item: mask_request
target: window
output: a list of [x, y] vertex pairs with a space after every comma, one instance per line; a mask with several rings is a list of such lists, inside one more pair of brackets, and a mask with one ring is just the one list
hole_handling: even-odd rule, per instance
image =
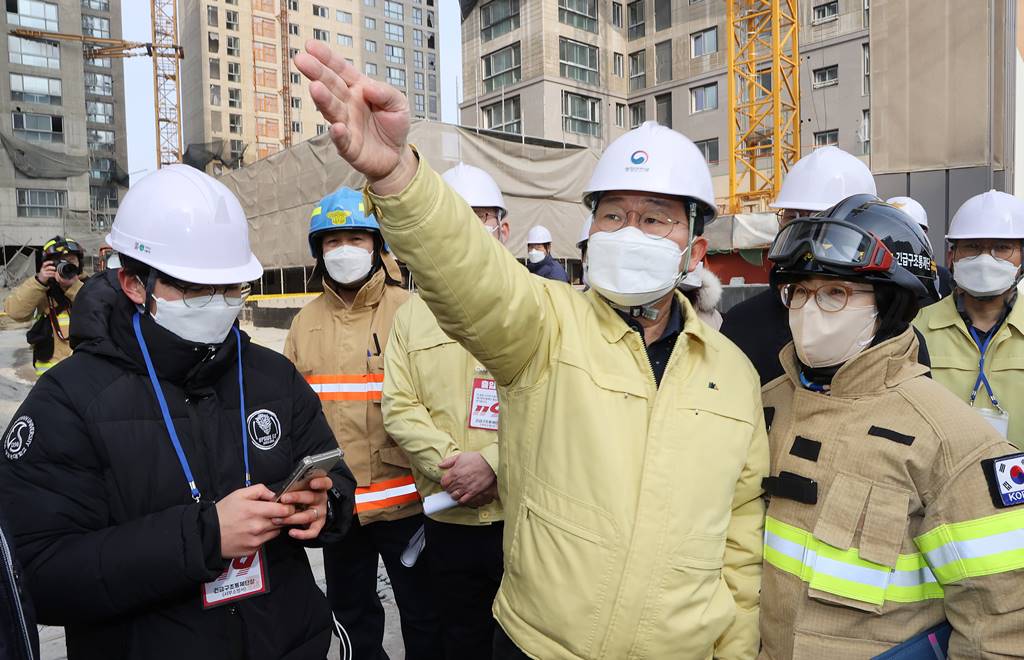
[[111, 58], [88, 58], [84, 60], [86, 65], [95, 67], [111, 69]]
[[770, 69], [757, 72], [757, 85], [759, 86], [756, 90], [756, 98], [763, 98], [771, 92], [772, 88], [772, 74]]
[[818, 88], [836, 85], [838, 84], [838, 65], [832, 65], [813, 70], [813, 87]]
[[291, 124], [291, 133], [296, 134], [302, 132], [302, 126], [301, 122], [297, 121], [293, 121]]
[[717, 26], [702, 31], [691, 34], [691, 57], [695, 58], [707, 55], [717, 51]]
[[435, 65], [436, 61], [436, 57], [434, 53], [427, 53], [427, 68], [432, 71], [436, 70]]
[[364, 65], [364, 73], [367, 75], [374, 76], [378, 75], [378, 68], [377, 63], [367, 62]]
[[[280, 146], [275, 143], [269, 143], [261, 141], [257, 141], [257, 160], [262, 159], [267, 157], [280, 151]], [[292, 122], [293, 127], [298, 126], [300, 130], [295, 132], [301, 132], [301, 125], [297, 122]]]
[[435, 118], [438, 112], [438, 101], [436, 96], [430, 96], [429, 98], [428, 109], [431, 116]]
[[616, 113], [615, 118], [615, 127], [625, 128], [626, 114], [627, 105], [620, 103], [616, 103], [615, 106]]
[[10, 73], [11, 97], [13, 101], [42, 104], [57, 105], [62, 105], [62, 88], [60, 79], [42, 77], [25, 74]]
[[238, 11], [227, 10], [225, 13], [226, 17], [225, 21], [225, 25], [228, 30], [238, 31], [239, 23]]
[[229, 140], [230, 159], [237, 160], [241, 165], [241, 160], [244, 154], [245, 148], [245, 143], [241, 140]]
[[105, 130], [90, 128], [86, 128], [87, 144], [90, 151], [105, 150], [109, 150], [114, 143], [114, 132], [110, 130]]
[[289, 77], [290, 75], [290, 83], [293, 85], [300, 85], [302, 81], [301, 74], [294, 72], [290, 72]]
[[230, 82], [241, 82], [241, 67], [240, 63], [234, 62], [229, 62], [227, 65], [227, 80]]
[[16, 189], [17, 201], [17, 217], [42, 218], [40, 217], [59, 218], [67, 204], [67, 192], [62, 190]]
[[87, 119], [88, 122], [107, 124], [113, 124], [113, 115], [114, 111], [112, 103], [97, 101], [86, 101]]
[[59, 116], [20, 112], [12, 112], [13, 127], [15, 136], [30, 141], [48, 143], [64, 143], [63, 124], [63, 118]]
[[629, 105], [630, 124], [630, 128], [638, 128], [646, 119], [646, 101], [642, 100], [640, 101]]
[[110, 11], [109, 0], [82, 0], [81, 5], [83, 9], [89, 9], [97, 11]]
[[242, 116], [239, 114], [229, 114], [229, 133], [242, 134]]
[[220, 62], [219, 58], [210, 58], [208, 63], [209, 65], [209, 77], [212, 79], [220, 79], [221, 76], [220, 71]]
[[404, 26], [385, 22], [385, 38], [395, 41], [402, 42], [404, 41]]
[[363, 5], [369, 7], [375, 7], [376, 5], [376, 0], [363, 0]]
[[336, 36], [337, 44], [341, 46], [352, 47], [354, 43], [353, 36], [339, 33]]
[[562, 103], [563, 131], [587, 135], [600, 136], [600, 99], [581, 95], [563, 90]]
[[672, 23], [672, 13], [671, 0], [654, 0], [654, 13], [655, 31], [660, 31], [671, 27]]
[[[257, 92], [254, 98], [256, 112], [278, 112], [278, 97], [276, 94], [272, 94]], [[292, 97], [293, 101], [298, 99]]]
[[293, 48], [289, 48], [289, 59], [292, 59], [300, 52], [298, 48], [291, 47]]
[[329, 14], [328, 8], [323, 6], [312, 4], [312, 12], [314, 16], [322, 18], [328, 18]]
[[82, 29], [84, 35], [101, 38], [110, 38], [110, 19], [83, 14], [82, 17]]
[[656, 78], [655, 83], [659, 84], [672, 81], [672, 44], [671, 40], [666, 40], [655, 45], [656, 67]]
[[656, 119], [659, 124], [671, 128], [672, 126], [672, 100], [671, 93], [665, 93], [655, 97], [656, 115]]
[[316, 127], [316, 134], [321, 135], [328, 132], [329, 128], [326, 124], [319, 123]]
[[414, 89], [419, 90], [425, 90], [424, 74], [420, 72], [414, 72]]
[[481, 107], [483, 125], [486, 129], [516, 134], [522, 134], [520, 96], [513, 96], [497, 103]]
[[113, 96], [113, 80], [111, 75], [89, 72], [84, 73], [85, 90], [87, 94], [91, 94], [109, 96]]
[[228, 106], [231, 108], [235, 108], [237, 109], [242, 107], [241, 100], [241, 90], [237, 88], [228, 88]]
[[631, 91], [642, 89], [646, 86], [645, 51], [643, 50], [629, 54], [629, 87]]
[[406, 74], [405, 69], [393, 67], [386, 67], [386, 78], [388, 83], [396, 87], [404, 88], [406, 85]]
[[870, 0], [863, 0], [863, 27], [868, 28], [870, 25]]
[[520, 0], [494, 0], [482, 5], [479, 13], [481, 29], [481, 41], [488, 41], [516, 29], [520, 26], [519, 8]]
[[719, 164], [719, 143], [717, 138], [710, 139], [694, 142], [709, 165], [713, 166]]
[[58, 31], [58, 5], [54, 3], [35, 0], [7, 0], [7, 21], [11, 25], [50, 31]]
[[389, 44], [385, 44], [385, 58], [387, 62], [398, 64], [405, 64], [404, 47], [396, 46]]
[[221, 86], [218, 84], [210, 84], [209, 88], [210, 92], [209, 98], [209, 102], [211, 106], [220, 106], [221, 102]]
[[368, 52], [373, 53], [377, 51], [377, 45], [375, 41], [367, 39], [364, 43], [365, 50]]
[[[299, 11], [299, 5], [298, 0], [288, 0], [288, 7], [289, 11], [295, 11], [295, 12]], [[229, 2], [228, 4], [234, 4]]]
[[116, 171], [115, 161], [111, 158], [98, 157], [94, 157], [90, 159], [90, 177], [94, 179], [111, 179], [111, 173]]
[[414, 51], [414, 55], [413, 60], [415, 68], [424, 68], [424, 59], [423, 52], [419, 51]]
[[270, 39], [274, 39], [277, 35], [277, 22], [270, 19], [257, 16], [254, 16], [252, 20], [253, 24], [253, 35], [259, 37], [264, 37]]
[[238, 57], [240, 54], [240, 41], [239, 37], [229, 36], [227, 38], [226, 54], [229, 56], [233, 56]]
[[10, 63], [55, 69], [60, 69], [59, 46], [55, 43], [29, 40], [9, 35], [8, 39], [9, 59]]
[[521, 78], [520, 42], [517, 42], [507, 47], [489, 54], [483, 57], [483, 80], [485, 92], [491, 92], [506, 86], [518, 83]]
[[613, 53], [613, 72], [616, 77], [624, 77], [624, 55], [621, 53]]
[[559, 21], [564, 24], [595, 33], [598, 33], [597, 20], [598, 15], [597, 0], [558, 0], [558, 8]]
[[413, 29], [413, 47], [423, 48], [423, 32], [418, 29]]
[[312, 31], [313, 37], [314, 39], [325, 42], [329, 41], [329, 37], [330, 33], [326, 30], [315, 28]]
[[276, 89], [278, 86], [277, 70], [270, 68], [257, 67], [255, 71], [255, 82], [257, 86]]
[[263, 43], [258, 42], [253, 44], [253, 57], [255, 61], [271, 64], [275, 64], [279, 61], [277, 55], [277, 50], [275, 44]]
[[437, 79], [436, 74], [428, 74], [428, 91], [433, 92], [437, 92]]
[[390, 0], [385, 0], [384, 5], [384, 13], [386, 18], [400, 21], [404, 20], [404, 8], [401, 3]]
[[376, 19], [369, 17], [364, 17], [364, 28], [371, 30], [376, 30]]
[[336, 20], [341, 23], [351, 24], [353, 22], [353, 18], [352, 13], [340, 10], [336, 10]]
[[90, 186], [90, 208], [95, 209], [106, 209], [117, 208], [119, 204], [117, 189], [106, 186]]
[[862, 95], [866, 95], [870, 94], [870, 59], [869, 44], [865, 42], [862, 46]]
[[414, 94], [414, 111], [421, 114], [425, 113], [425, 106], [426, 108], [425, 98], [423, 94]]
[[[260, 137], [278, 137], [280, 128], [278, 119], [274, 118], [260, 117], [256, 117], [256, 135]], [[301, 128], [297, 132], [301, 132]]]
[[412, 20], [415, 25], [423, 25], [423, 18], [422, 9], [414, 7], [412, 10]]
[[718, 106], [718, 87], [717, 82], [693, 88], [690, 89], [691, 101], [691, 113], [701, 112], [716, 109]]
[[623, 27], [623, 6], [621, 2], [612, 2], [612, 20], [613, 26], [619, 28]]
[[862, 144], [862, 153], [866, 155], [870, 153], [870, 141], [871, 137], [870, 124], [870, 110], [866, 109], [862, 111], [862, 118], [860, 132], [860, 137]]
[[634, 0], [627, 5], [628, 23], [628, 27], [627, 36], [630, 41], [645, 36], [645, 0]]
[[219, 51], [220, 38], [218, 33], [211, 31], [208, 34], [208, 51], [211, 53], [218, 53]]
[[599, 85], [598, 56], [598, 48], [593, 46], [561, 37], [559, 41], [560, 61], [560, 76], [592, 85]]
[[838, 146], [838, 129], [829, 129], [814, 133], [815, 147], [832, 146]]
[[813, 7], [813, 19], [812, 24], [818, 24], [838, 19], [838, 0], [831, 0], [831, 1], [820, 4]]

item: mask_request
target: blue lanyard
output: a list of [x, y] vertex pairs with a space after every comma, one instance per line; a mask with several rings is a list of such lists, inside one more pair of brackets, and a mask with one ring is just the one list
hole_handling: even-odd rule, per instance
[[[171, 441], [188, 484], [192, 497], [196, 502], [200, 502], [200, 491], [197, 486], [170, 415], [166, 400], [155, 371], [140, 325], [140, 315], [137, 311], [133, 317], [133, 326], [136, 338], [141, 350], [152, 386], [156, 397]], [[238, 377], [240, 397], [240, 409], [242, 433], [243, 457], [245, 468], [245, 487], [251, 486], [251, 476], [249, 462], [247, 427], [245, 413], [245, 405], [240, 334], [237, 326], [232, 328], [235, 334], [238, 354]]]
[[970, 396], [969, 404], [973, 407], [980, 388], [983, 384], [993, 405], [1001, 412], [1003, 411], [984, 371], [986, 353], [991, 342], [999, 328], [993, 328], [983, 342], [974, 326], [969, 326], [969, 331], [980, 351], [979, 366], [979, 374]]

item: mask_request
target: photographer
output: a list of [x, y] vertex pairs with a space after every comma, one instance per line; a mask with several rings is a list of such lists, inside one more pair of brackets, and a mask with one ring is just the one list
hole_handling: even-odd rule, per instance
[[43, 246], [41, 266], [38, 273], [18, 286], [5, 300], [4, 311], [15, 321], [37, 320], [26, 334], [28, 342], [33, 348], [33, 363], [38, 377], [72, 353], [69, 341], [70, 314], [73, 301], [82, 286], [81, 267], [84, 251], [76, 241], [57, 235]]

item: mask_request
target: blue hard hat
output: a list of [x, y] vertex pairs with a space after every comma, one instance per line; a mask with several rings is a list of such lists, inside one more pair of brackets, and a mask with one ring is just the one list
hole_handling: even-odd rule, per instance
[[374, 215], [365, 213], [362, 193], [346, 187], [342, 187], [322, 199], [313, 210], [310, 217], [308, 239], [312, 256], [317, 257], [319, 250], [319, 235], [331, 231], [352, 229], [374, 232], [380, 235], [380, 227]]

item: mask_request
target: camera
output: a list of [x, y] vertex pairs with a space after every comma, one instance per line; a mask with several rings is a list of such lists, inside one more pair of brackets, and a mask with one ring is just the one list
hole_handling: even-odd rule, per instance
[[65, 280], [70, 280], [78, 276], [82, 272], [79, 266], [69, 261], [63, 260], [59, 260], [55, 266], [58, 276]]

